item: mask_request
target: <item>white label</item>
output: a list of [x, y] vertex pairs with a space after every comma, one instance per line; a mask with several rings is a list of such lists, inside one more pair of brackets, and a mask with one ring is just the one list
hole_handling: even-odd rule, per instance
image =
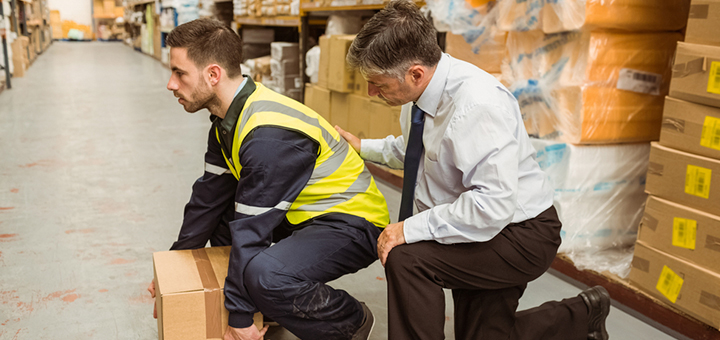
[[620, 70], [617, 85], [618, 89], [654, 95], [660, 95], [660, 88], [662, 84], [662, 75], [653, 73], [624, 68]]

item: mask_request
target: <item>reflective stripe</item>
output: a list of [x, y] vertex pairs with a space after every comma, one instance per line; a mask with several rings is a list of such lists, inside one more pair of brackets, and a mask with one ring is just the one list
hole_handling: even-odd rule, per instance
[[243, 131], [244, 127], [251, 116], [258, 112], [274, 112], [283, 114], [300, 120], [310, 125], [320, 128], [322, 132], [322, 135], [328, 145], [332, 148], [336, 146], [339, 142], [332, 137], [332, 135], [321, 126], [318, 119], [310, 117], [302, 112], [290, 107], [277, 102], [260, 100], [253, 103], [247, 109], [253, 111], [246, 111], [242, 116], [242, 120], [239, 126], [239, 131]]
[[283, 201], [272, 207], [256, 207], [243, 204], [235, 202], [235, 208], [236, 212], [252, 216], [260, 215], [273, 209], [276, 209], [286, 211], [291, 207], [292, 203], [287, 201]]
[[205, 167], [204, 169], [205, 171], [216, 175], [231, 174], [230, 170], [226, 168], [208, 163], [205, 163]]
[[336, 172], [342, 165], [347, 157], [347, 153], [349, 152], [349, 143], [341, 143], [338, 147], [330, 157], [321, 164], [313, 171], [312, 176], [306, 185], [312, 185]]
[[362, 172], [355, 181], [345, 192], [333, 194], [327, 198], [319, 200], [313, 203], [300, 206], [295, 209], [303, 211], [325, 211], [337, 205], [345, 202], [351, 199], [357, 195], [366, 192], [370, 186], [372, 178], [366, 167], [365, 166]]

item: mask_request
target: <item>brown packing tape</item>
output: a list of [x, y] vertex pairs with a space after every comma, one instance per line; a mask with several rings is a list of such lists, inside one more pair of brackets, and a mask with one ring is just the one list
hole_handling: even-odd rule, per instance
[[205, 298], [206, 324], [206, 338], [222, 338], [223, 336], [221, 313], [221, 297], [222, 291], [216, 277], [209, 258], [204, 248], [191, 250], [203, 285]]
[[702, 304], [708, 307], [716, 310], [720, 310], [720, 297], [717, 296], [713, 294], [707, 292], [703, 290], [701, 293], [699, 301], [701, 305]]
[[663, 119], [662, 124], [662, 129], [674, 130], [675, 131], [679, 133], [684, 133], [685, 129], [685, 120], [681, 119], [667, 117]]
[[659, 223], [658, 219], [648, 214], [646, 210], [645, 214], [642, 219], [641, 222], [642, 227], [646, 227], [653, 231], [656, 231], [658, 223]]
[[663, 175], [664, 169], [664, 165], [652, 162], [650, 162], [648, 166], [648, 174], [652, 175], [661, 176]]
[[642, 271], [647, 272], [649, 273], [650, 267], [650, 261], [636, 256], [634, 256], [631, 263], [632, 267]]
[[707, 235], [706, 239], [705, 248], [716, 251], [720, 251], [720, 238], [715, 237], [710, 235]]
[[706, 19], [708, 18], [709, 10], [709, 4], [694, 4], [692, 5], [691, 5], [689, 14], [688, 18], [691, 19]]
[[682, 78], [697, 73], [701, 73], [706, 71], [707, 67], [706, 57], [702, 57], [693, 60], [686, 63], [678, 64], [674, 65], [672, 71], [672, 78]]

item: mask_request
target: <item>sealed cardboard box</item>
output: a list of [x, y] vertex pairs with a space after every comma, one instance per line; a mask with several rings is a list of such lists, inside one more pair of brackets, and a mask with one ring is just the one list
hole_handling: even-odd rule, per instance
[[692, 102], [716, 107], [720, 107], [720, 46], [715, 46], [701, 45], [679, 42], [672, 70], [672, 77], [669, 94], [672, 97]]
[[330, 91], [321, 87], [307, 83], [305, 89], [305, 100], [304, 104], [322, 116], [322, 117], [329, 122], [331, 122], [330, 109], [331, 98]]
[[357, 137], [361, 139], [366, 138], [375, 138], [370, 136], [371, 112], [372, 112], [371, 105], [371, 100], [367, 97], [350, 94], [348, 96], [349, 112], [347, 128], [343, 128]]
[[[333, 91], [348, 93], [353, 92], [354, 86], [354, 71], [349, 68], [346, 62], [346, 57], [348, 50], [354, 39], [355, 35], [333, 35], [330, 37], [329, 48], [328, 83], [327, 88]], [[321, 52], [321, 65], [322, 63], [322, 50]]]
[[710, 214], [650, 195], [647, 200], [638, 236], [638, 240], [654, 248], [696, 264], [720, 274], [720, 216]]
[[697, 104], [666, 96], [659, 144], [683, 151], [713, 158], [720, 159], [720, 108]]
[[696, 44], [711, 45], [720, 46], [720, 0], [692, 0], [688, 19], [685, 38], [685, 42]]
[[359, 70], [355, 70], [354, 77], [354, 86], [353, 91], [352, 93], [357, 95], [369, 97], [368, 90], [368, 84], [366, 80], [364, 78]]
[[644, 243], [639, 241], [636, 245], [629, 279], [631, 284], [669, 304], [716, 328], [720, 328], [720, 278], [720, 274], [707, 270], [658, 250], [650, 247]]
[[319, 38], [319, 44], [321, 52], [319, 60], [318, 81], [318, 85], [324, 88], [328, 88], [328, 78], [330, 53], [329, 36], [324, 35]]
[[401, 107], [392, 107], [384, 103], [371, 102], [369, 138], [384, 138], [390, 135], [397, 136], [401, 135], [399, 117]]
[[271, 55], [273, 59], [278, 60], [298, 60], [299, 56], [298, 43], [282, 42], [271, 42]]
[[[153, 253], [153, 261], [155, 278], [158, 331], [159, 340], [168, 340], [185, 339], [189, 340], [206, 339], [222, 339], [227, 326], [229, 312], [224, 308], [224, 297], [223, 288], [227, 274], [230, 247], [213, 247], [192, 250], [166, 251]], [[255, 325], [262, 328], [262, 317], [259, 313], [255, 315]]]
[[333, 91], [330, 91], [330, 109], [331, 125], [337, 125], [346, 130], [347, 130], [350, 106], [349, 105], [349, 95], [345, 93], [341, 93]]
[[653, 195], [696, 209], [704, 211], [711, 214], [720, 215], [720, 166], [720, 160], [697, 155], [669, 148], [653, 142], [651, 148], [646, 185], [646, 192]]
[[300, 73], [299, 64], [299, 60], [277, 60], [273, 58], [270, 61], [271, 71], [271, 75], [278, 77], [281, 76], [294, 75], [298, 76]]

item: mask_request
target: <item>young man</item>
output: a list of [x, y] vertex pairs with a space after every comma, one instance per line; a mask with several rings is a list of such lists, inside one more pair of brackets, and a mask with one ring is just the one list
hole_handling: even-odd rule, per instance
[[302, 104], [274, 92], [240, 73], [242, 42], [238, 35], [218, 21], [203, 19], [177, 26], [167, 37], [172, 73], [167, 86], [187, 112], [195, 112], [205, 108], [210, 110], [212, 125], [209, 133], [204, 175], [194, 183], [191, 199], [185, 208], [183, 225], [172, 250], [204, 247], [209, 239], [212, 245], [232, 245], [225, 288], [225, 306], [230, 311], [225, 340], [256, 340], [264, 334], [267, 327], [260, 331], [252, 325], [253, 313], [260, 311], [302, 339], [367, 339], [373, 324], [373, 318], [368, 308], [344, 291], [331, 288], [324, 283], [368, 266], [377, 259], [376, 239], [389, 220], [386, 203], [360, 157], [323, 118]]
[[[475, 66], [442, 53], [437, 43], [435, 29], [411, 1], [392, 1], [365, 25], [352, 44], [347, 57], [349, 64], [359, 69], [368, 82], [369, 95], [379, 97], [391, 105], [404, 105], [401, 116], [402, 136], [375, 140], [360, 140], [340, 128], [335, 127], [365, 159], [405, 170], [399, 222], [387, 226], [378, 240], [378, 253], [386, 271], [388, 286], [389, 340], [443, 339], [444, 299], [442, 288], [452, 289], [455, 307], [455, 339], [608, 339], [604, 324], [610, 305], [609, 294], [600, 286], [582, 292], [579, 296], [558, 302], [549, 302], [530, 310], [516, 313], [518, 302], [528, 282], [537, 278], [548, 269], [561, 242], [559, 234], [561, 225], [553, 205], [553, 190], [534, 158], [535, 150], [531, 146], [515, 97], [493, 77]], [[413, 216], [413, 202], [419, 212]]]

